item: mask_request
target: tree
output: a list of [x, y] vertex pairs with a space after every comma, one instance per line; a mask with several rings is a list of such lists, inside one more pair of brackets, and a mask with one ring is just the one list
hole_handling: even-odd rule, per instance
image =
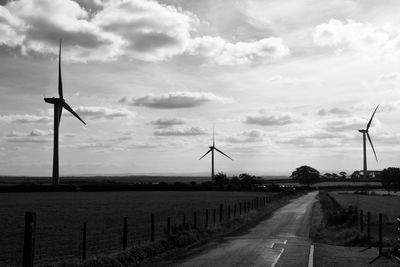
[[356, 180], [360, 178], [360, 172], [358, 171], [354, 171], [351, 175], [351, 179], [354, 180]]
[[214, 176], [215, 183], [220, 184], [226, 184], [228, 180], [227, 177], [227, 176], [224, 172], [220, 172]]
[[395, 186], [399, 187], [400, 181], [400, 168], [389, 167], [389, 168], [383, 170], [382, 172], [381, 179], [382, 185], [388, 192], [388, 194], [390, 194], [390, 190]]
[[257, 179], [254, 175], [252, 175], [245, 173], [243, 173], [239, 175], [239, 178], [242, 184], [257, 184], [260, 182]]
[[345, 171], [341, 171], [340, 173], [339, 171], [339, 174], [343, 180], [344, 179], [347, 177], [347, 173]]
[[309, 166], [305, 165], [300, 167], [299, 167], [294, 171], [292, 173], [291, 177], [294, 179], [298, 180], [298, 182], [302, 184], [306, 184], [309, 188], [310, 184], [312, 184], [317, 183], [320, 179], [320, 172], [315, 169]]

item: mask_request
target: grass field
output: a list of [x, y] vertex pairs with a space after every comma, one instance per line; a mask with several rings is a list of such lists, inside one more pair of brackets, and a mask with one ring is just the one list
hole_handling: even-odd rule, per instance
[[233, 204], [260, 197], [269, 196], [265, 193], [245, 192], [51, 192], [47, 193], [6, 193], [0, 194], [0, 266], [16, 266], [21, 264], [23, 241], [24, 213], [28, 211], [36, 211], [37, 221], [36, 250], [35, 258], [37, 262], [53, 261], [65, 258], [79, 258], [82, 234], [82, 223], [87, 221], [88, 229], [88, 247], [89, 255], [101, 252], [110, 252], [114, 250], [120, 250], [122, 246], [123, 217], [128, 217], [128, 227], [129, 245], [139, 241], [144, 242], [150, 240], [150, 214], [155, 213], [156, 231], [156, 239], [160, 237], [167, 223], [167, 217], [171, 217], [172, 224], [180, 224], [185, 214], [187, 223], [192, 223], [193, 212], [197, 211], [198, 225], [204, 225], [205, 219], [205, 209], [209, 209], [210, 219], [212, 221], [212, 208], [218, 208], [218, 204], [225, 204], [224, 216], [226, 216], [226, 207], [230, 204], [233, 212]]
[[[329, 194], [335, 198], [342, 206], [346, 208], [350, 205], [359, 207], [357, 209], [362, 209], [364, 214], [364, 223], [366, 224], [366, 213], [369, 211], [371, 214], [371, 231], [373, 239], [377, 241], [378, 231], [378, 214], [382, 212], [383, 218], [383, 230], [384, 242], [387, 244], [394, 243], [398, 236], [398, 232], [396, 230], [396, 219], [400, 214], [400, 196], [367, 195], [357, 195], [347, 192], [330, 192]], [[366, 231], [366, 226], [364, 228], [364, 234]]]

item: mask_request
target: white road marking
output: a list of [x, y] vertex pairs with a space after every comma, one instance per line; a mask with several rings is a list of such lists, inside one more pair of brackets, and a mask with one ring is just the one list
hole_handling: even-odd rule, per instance
[[271, 266], [272, 267], [274, 267], [277, 263], [279, 260], [279, 259], [283, 253], [284, 252], [284, 248], [282, 248], [281, 251]]
[[273, 248], [275, 244], [276, 243], [272, 243], [270, 247], [272, 250]]
[[308, 263], [308, 267], [313, 267], [313, 263], [314, 251], [314, 245], [311, 245], [310, 248], [309, 259]]

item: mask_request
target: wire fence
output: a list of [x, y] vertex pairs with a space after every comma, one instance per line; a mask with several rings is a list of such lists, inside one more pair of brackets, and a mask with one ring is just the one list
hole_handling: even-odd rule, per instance
[[[180, 225], [203, 229], [212, 227], [241, 216], [246, 216], [250, 211], [267, 207], [269, 202], [281, 197], [282, 194], [271, 195], [264, 194], [259, 197], [243, 200], [225, 201], [219, 204], [200, 209], [189, 208], [183, 212], [172, 209], [152, 214], [148, 213], [145, 218], [127, 217], [121, 216], [119, 224], [105, 218], [94, 218], [84, 222], [76, 218], [63, 222], [55, 223], [49, 226], [39, 216], [35, 222], [35, 226], [32, 234], [33, 244], [33, 261], [35, 266], [67, 260], [77, 261], [100, 254], [107, 254], [122, 250], [128, 247], [141, 245], [164, 238], [169, 228]], [[9, 246], [0, 247], [0, 266], [21, 266], [23, 262], [23, 256], [26, 251], [27, 233], [26, 228], [24, 237], [24, 220], [21, 215], [20, 222], [12, 230], [1, 234], [10, 241]]]

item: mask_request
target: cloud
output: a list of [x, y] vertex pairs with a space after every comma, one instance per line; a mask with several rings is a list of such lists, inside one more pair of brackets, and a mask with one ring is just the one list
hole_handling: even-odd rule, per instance
[[272, 60], [281, 58], [289, 55], [289, 48], [284, 44], [282, 39], [273, 37], [261, 39], [253, 42], [243, 42], [231, 43], [219, 37], [203, 36], [205, 37], [198, 37], [193, 39], [188, 49], [188, 53], [193, 55], [200, 54], [212, 58], [216, 63], [224, 65], [229, 65], [246, 64], [262, 60]]
[[387, 73], [383, 74], [378, 77], [378, 82], [386, 83], [387, 82], [396, 82], [400, 81], [400, 73], [398, 72], [390, 72], [392, 73]]
[[199, 127], [189, 127], [191, 128], [177, 129], [159, 130], [154, 132], [154, 135], [157, 136], [196, 136], [203, 135], [207, 134], [207, 132]]
[[260, 110], [259, 112], [255, 114], [251, 114], [247, 115], [243, 121], [244, 123], [249, 124], [254, 124], [264, 126], [281, 126], [291, 124], [298, 122], [299, 121], [295, 119], [291, 113], [287, 112], [283, 113], [283, 112], [270, 111]]
[[161, 118], [163, 119], [154, 120], [156, 121], [151, 121], [149, 124], [156, 126], [156, 128], [160, 129], [164, 128], [168, 128], [177, 125], [181, 125], [185, 124], [185, 121], [180, 119], [174, 118]]
[[254, 130], [244, 131], [240, 133], [235, 136], [233, 136], [226, 138], [226, 141], [232, 143], [248, 143], [263, 142], [265, 139], [266, 133], [260, 130], [256, 129]]
[[38, 129], [35, 129], [30, 132], [29, 133], [17, 131], [13, 131], [7, 135], [6, 136], [5, 138], [7, 142], [14, 143], [46, 143], [51, 141], [51, 137], [53, 136], [53, 132], [52, 130], [46, 131]]
[[4, 122], [21, 123], [21, 124], [28, 123], [49, 123], [53, 121], [53, 119], [52, 118], [48, 116], [43, 116], [31, 115], [25, 114], [27, 115], [6, 115], [0, 116], [0, 122]]
[[[103, 119], [101, 118], [110, 119], [119, 118], [123, 117], [134, 116], [134, 113], [124, 108], [117, 108], [115, 109], [103, 107], [89, 106], [80, 106], [75, 109], [75, 112], [79, 115], [83, 117], [87, 117], [93, 119]], [[67, 116], [72, 116], [71, 114], [67, 113], [65, 113], [69, 115]]]
[[204, 104], [210, 102], [217, 102], [226, 103], [233, 102], [233, 100], [229, 98], [220, 97], [212, 93], [206, 92], [172, 92], [158, 95], [148, 95], [143, 97], [133, 98], [129, 100], [126, 98], [122, 98], [119, 102], [135, 106], [145, 106], [150, 108], [165, 109], [190, 108], [196, 107]]
[[7, 1], [4, 6], [0, 6], [0, 44], [20, 50], [24, 54], [31, 52], [43, 54], [58, 54], [57, 46], [59, 37], [63, 39], [63, 55], [66, 60], [83, 62], [95, 60], [102, 61], [115, 60], [122, 56], [137, 60], [148, 61], [160, 61], [184, 54], [201, 55], [210, 58], [220, 64], [237, 64], [250, 63], [254, 61], [279, 59], [289, 54], [289, 49], [280, 38], [275, 37], [263, 38], [250, 42], [242, 42], [232, 43], [219, 37], [203, 36], [198, 36], [200, 21], [195, 15], [180, 8], [150, 0], [122, 0], [118, 1], [80, 0], [42, 0], [38, 1], [24, 0]]
[[[369, 118], [367, 119], [358, 117], [355, 117], [351, 118], [345, 118], [338, 120], [335, 119], [324, 122], [324, 124], [323, 128], [328, 131], [330, 132], [351, 131], [356, 131], [359, 129], [364, 129], [366, 126], [368, 122]], [[378, 120], [374, 119], [373, 124]]]
[[374, 24], [357, 22], [352, 20], [347, 20], [344, 22], [332, 18], [329, 22], [321, 24], [315, 27], [313, 34], [313, 39], [316, 44], [322, 46], [338, 48], [338, 52], [346, 51], [347, 50], [354, 51], [363, 55], [367, 54], [372, 57], [383, 57], [391, 59], [395, 58], [399, 53], [400, 36], [399, 32], [393, 32], [389, 30], [390, 26], [383, 29], [378, 28], [373, 25]]
[[351, 114], [350, 110], [349, 110], [342, 108], [332, 108], [328, 110], [323, 108], [324, 109], [319, 110], [317, 114], [320, 116], [334, 115], [345, 116], [349, 115]]

